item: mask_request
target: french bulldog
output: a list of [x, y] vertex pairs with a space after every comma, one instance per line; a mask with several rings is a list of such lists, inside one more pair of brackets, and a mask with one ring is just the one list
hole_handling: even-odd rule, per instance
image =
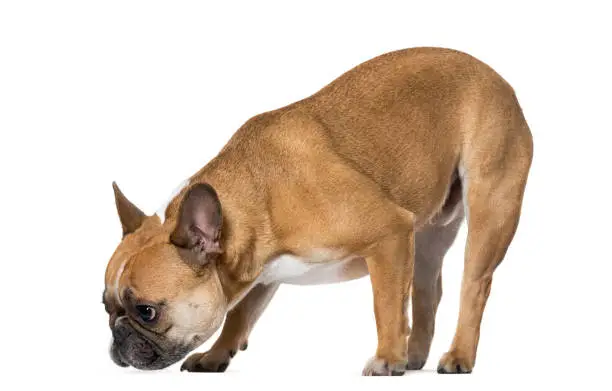
[[[248, 120], [205, 167], [185, 181], [162, 211], [149, 217], [127, 199], [113, 182], [115, 200], [124, 235], [106, 268], [104, 301], [112, 334], [111, 356], [116, 365], [158, 370], [179, 361], [213, 335], [223, 325], [219, 338], [208, 352], [189, 355], [180, 369], [192, 372], [223, 372], [237, 352], [247, 348], [249, 334], [281, 284], [311, 284], [334, 283], [370, 275], [378, 340], [376, 353], [364, 364], [363, 375], [398, 375], [422, 368], [428, 358], [442, 286], [440, 269], [445, 255], [465, 218], [468, 230], [458, 323], [450, 349], [439, 360], [438, 373], [470, 373], [474, 367], [483, 311], [490, 291], [493, 272], [502, 260], [516, 230], [533, 151], [532, 137], [512, 87], [487, 65], [464, 53], [443, 48], [415, 48], [383, 54], [354, 68], [308, 98]], [[408, 299], [412, 300], [412, 326], [407, 315]]]

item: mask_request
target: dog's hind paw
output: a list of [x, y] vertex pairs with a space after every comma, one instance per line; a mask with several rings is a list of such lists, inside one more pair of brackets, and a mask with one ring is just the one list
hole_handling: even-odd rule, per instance
[[466, 358], [462, 357], [454, 352], [447, 352], [441, 357], [437, 370], [438, 374], [466, 374], [471, 373], [473, 368], [473, 364]]

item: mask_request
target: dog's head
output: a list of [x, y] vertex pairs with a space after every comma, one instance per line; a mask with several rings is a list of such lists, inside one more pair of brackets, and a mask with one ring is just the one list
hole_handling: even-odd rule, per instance
[[211, 336], [222, 324], [228, 305], [215, 265], [222, 252], [220, 241], [222, 218], [220, 202], [213, 188], [204, 184], [193, 185], [183, 191], [174, 218], [163, 224], [158, 216], [147, 216], [127, 199], [113, 183], [117, 208], [123, 230], [123, 238], [109, 262], [105, 277], [104, 301], [112, 334], [111, 357], [116, 364], [143, 369], [160, 369], [175, 363]]

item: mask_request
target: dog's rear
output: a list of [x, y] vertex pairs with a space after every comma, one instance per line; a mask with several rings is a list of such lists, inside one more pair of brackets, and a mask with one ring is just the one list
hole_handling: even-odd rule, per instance
[[[490, 288], [493, 271], [502, 260], [517, 227], [524, 190], [533, 154], [532, 137], [512, 88], [490, 67], [469, 55], [451, 50], [431, 48], [418, 48], [389, 53], [362, 64], [302, 103], [325, 128], [335, 152], [379, 186], [392, 201], [415, 214], [417, 227], [416, 264], [414, 299], [423, 301], [414, 305], [414, 331], [409, 345], [409, 366], [421, 368], [427, 356], [433, 332], [434, 318], [441, 291], [440, 270], [442, 258], [452, 243], [464, 214], [468, 217], [468, 235], [459, 321], [455, 338], [449, 351], [440, 362], [438, 370], [444, 373], [470, 372], [474, 365], [481, 318]], [[464, 212], [459, 214], [456, 207], [463, 198]]]

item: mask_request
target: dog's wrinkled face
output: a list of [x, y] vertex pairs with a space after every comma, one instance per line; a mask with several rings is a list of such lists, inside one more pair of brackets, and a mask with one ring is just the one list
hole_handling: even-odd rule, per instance
[[112, 332], [111, 359], [120, 366], [132, 366], [139, 369], [160, 369], [175, 363], [210, 337], [222, 324], [227, 308], [227, 304], [215, 265], [210, 259], [220, 251], [218, 240], [221, 222], [218, 200], [212, 188], [200, 185], [187, 192], [173, 231], [167, 232], [157, 216], [148, 217], [127, 200], [115, 185], [116, 203], [123, 228], [124, 236], [108, 265], [105, 278], [104, 304], [109, 316], [109, 324]]

